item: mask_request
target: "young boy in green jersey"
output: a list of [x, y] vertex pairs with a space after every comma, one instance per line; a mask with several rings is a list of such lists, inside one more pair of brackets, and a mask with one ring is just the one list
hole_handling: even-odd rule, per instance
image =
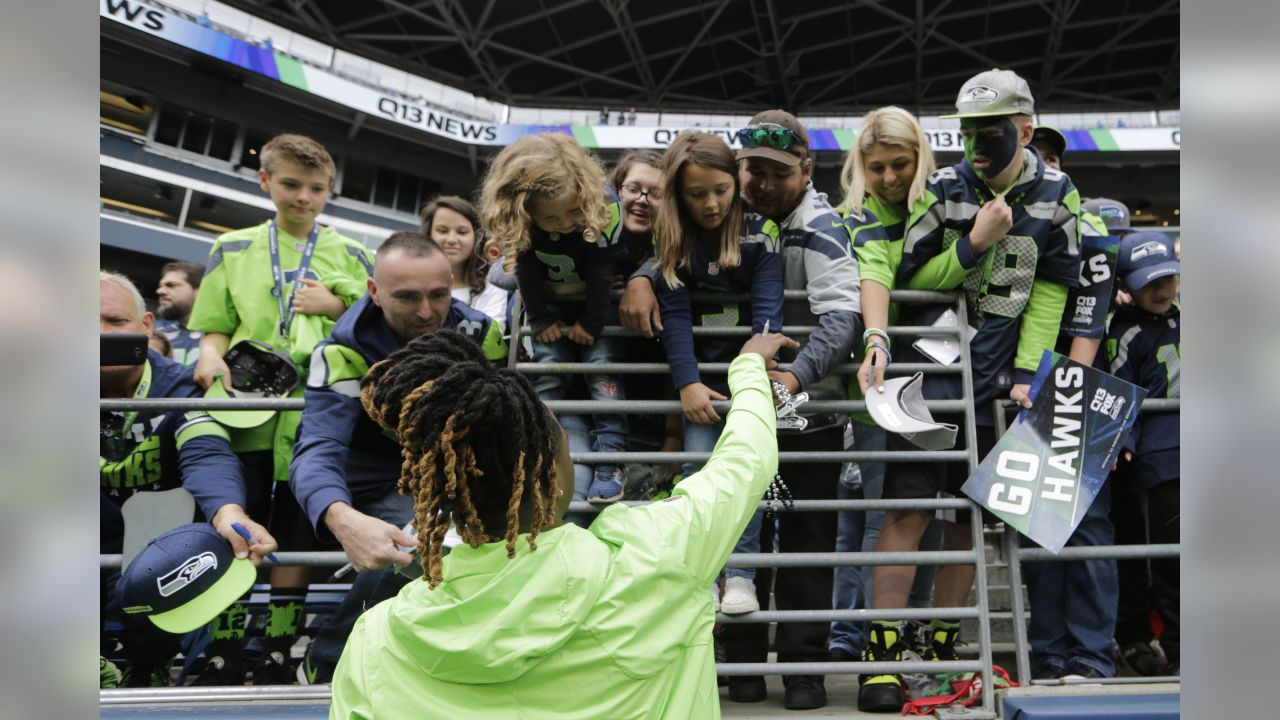
[[[265, 343], [291, 358], [302, 376], [307, 373], [309, 357], [316, 344], [330, 333], [338, 317], [364, 294], [373, 262], [366, 247], [316, 222], [331, 195], [336, 169], [331, 156], [320, 143], [300, 135], [282, 133], [261, 148], [260, 184], [278, 210], [273, 218], [259, 225], [221, 235], [215, 242], [188, 327], [204, 332], [194, 373], [195, 381], [206, 389], [216, 382], [231, 390], [231, 374], [223, 358], [229, 348], [246, 339]], [[287, 485], [288, 469], [301, 412], [280, 412], [257, 426], [232, 430], [232, 446], [242, 459], [251, 506], [264, 516], [269, 505], [272, 531], [286, 550], [307, 550], [315, 538]], [[293, 677], [288, 667], [289, 649], [296, 636], [309, 576], [307, 568], [273, 568], [271, 601], [263, 658], [254, 669], [254, 684], [279, 684]], [[230, 615], [214, 623], [214, 644], [206, 652], [209, 662], [200, 684], [243, 684], [244, 673], [240, 650], [244, 626]], [[300, 382], [292, 395], [301, 397], [305, 384]]]
[[[969, 345], [979, 458], [995, 444], [992, 400], [1007, 398], [1027, 407], [1029, 385], [1044, 349], [1054, 347], [1070, 287], [1077, 285], [1080, 268], [1079, 196], [1067, 175], [1046, 165], [1032, 148], [1034, 102], [1026, 81], [1011, 71], [993, 70], [976, 75], [962, 86], [956, 103], [965, 153], [962, 163], [934, 172], [908, 218], [894, 283], [897, 288], [963, 291], [973, 332]], [[884, 499], [925, 499], [946, 492], [957, 496], [968, 472], [964, 464], [894, 463], [887, 466]], [[930, 517], [924, 510], [887, 511], [876, 551], [915, 551]], [[904, 608], [916, 568], [909, 565], [874, 567], [872, 606], [877, 609]], [[872, 674], [862, 676], [858, 706], [863, 711], [898, 712], [904, 699], [900, 675]], [[973, 579], [973, 566], [953, 565], [937, 568], [933, 605], [940, 607], [963, 606]], [[869, 661], [901, 659], [903, 622], [875, 621], [863, 656]], [[944, 661], [955, 660], [959, 623], [931, 621], [924, 658]], [[924, 394], [927, 399], [963, 398], [960, 376], [934, 373], [925, 376]], [[944, 525], [944, 550], [968, 550], [971, 546], [969, 513], [962, 511]], [[929, 325], [938, 319], [947, 306], [901, 306], [900, 322], [905, 325]], [[905, 338], [890, 351], [901, 361], [928, 361]], [[887, 445], [890, 450], [913, 449], [902, 437], [890, 434]]]

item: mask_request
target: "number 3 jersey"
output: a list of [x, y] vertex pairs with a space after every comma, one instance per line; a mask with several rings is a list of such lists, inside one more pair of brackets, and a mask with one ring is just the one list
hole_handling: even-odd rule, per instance
[[[899, 288], [964, 291], [970, 323], [977, 330], [971, 344], [972, 371], [979, 424], [990, 424], [989, 402], [1006, 395], [1014, 383], [1030, 383], [1044, 349], [1053, 349], [1059, 332], [1069, 288], [1077, 287], [1081, 261], [1080, 198], [1068, 175], [1046, 166], [1032, 148], [1023, 148], [1024, 172], [1004, 196], [1012, 212], [1012, 225], [1003, 238], [981, 255], [974, 255], [969, 235], [980, 207], [993, 200], [995, 195], [966, 162], [933, 173], [908, 222], [894, 285]], [[956, 376], [927, 375], [926, 392], [929, 397], [960, 397], [960, 382]], [[903, 306], [905, 324], [930, 324], [945, 308]]]

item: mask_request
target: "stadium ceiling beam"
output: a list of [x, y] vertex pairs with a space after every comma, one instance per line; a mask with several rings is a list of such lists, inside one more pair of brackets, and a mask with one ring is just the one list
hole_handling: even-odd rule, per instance
[[453, 34], [443, 35], [433, 35], [406, 33], [351, 33], [344, 36], [345, 40], [364, 41], [393, 42], [410, 42], [445, 43], [452, 44], [457, 42], [457, 38]]
[[584, 5], [596, 4], [599, 0], [570, 0], [556, 4], [551, 8], [541, 8], [539, 13], [535, 15], [523, 14], [517, 19], [494, 26], [489, 29], [489, 35], [495, 35], [509, 30], [523, 28], [533, 19], [549, 19], [555, 15], [565, 12]]
[[1168, 65], [1162, 72], [1164, 82], [1157, 94], [1159, 102], [1165, 102], [1178, 94], [1180, 83], [1180, 41], [1175, 47]]
[[[479, 46], [478, 36], [464, 10], [451, 0], [434, 0], [448, 30], [457, 36], [459, 44], [480, 73], [486, 85], [495, 91], [509, 96], [509, 92], [505, 85], [505, 75], [499, 75], [490, 57]], [[381, 0], [389, 3], [397, 0]]]
[[911, 39], [911, 35], [904, 33], [899, 33], [896, 38], [889, 42], [883, 44], [871, 55], [863, 59], [852, 68], [836, 70], [807, 78], [797, 91], [811, 84], [835, 78], [832, 82], [826, 83], [819, 92], [810, 98], [810, 105], [816, 104], [818, 100], [826, 97], [834, 91], [843, 87], [846, 82], [867, 67], [886, 54], [892, 52], [902, 44]]
[[787, 62], [784, 51], [786, 37], [780, 31], [774, 0], [765, 0], [765, 18], [767, 22], [767, 29], [772, 40], [772, 49], [771, 53], [778, 73], [778, 84], [782, 91], [783, 107], [794, 107], [794, 93], [788, 76], [798, 61], [799, 53], [791, 63]]
[[[590, 71], [532, 53], [500, 43], [491, 41], [489, 45], [492, 49], [524, 59], [530, 60], [537, 64], [548, 66], [559, 70], [604, 82], [612, 85], [635, 89], [634, 83], [594, 71]], [[576, 80], [571, 86], [577, 84]], [[623, 67], [629, 67], [629, 64]]]
[[291, 7], [295, 15], [301, 19], [305, 24], [332, 42], [336, 42], [338, 37], [331, 23], [322, 11], [310, 0], [287, 0], [287, 4]]
[[[372, 15], [338, 26], [334, 29], [339, 33], [344, 33], [386, 20], [392, 19], [404, 13], [400, 10], [394, 8], [379, 14]], [[430, 4], [430, 0], [426, 0], [410, 5], [414, 10], [418, 10]]]
[[654, 99], [655, 105], [660, 102], [674, 76], [678, 72], [694, 49], [701, 46], [703, 40], [710, 31], [722, 13], [729, 7], [731, 0], [721, 0], [713, 10], [711, 16], [704, 21], [697, 34], [691, 42], [687, 43], [677, 58], [664, 76], [657, 84], [657, 93]]
[[1044, 57], [1039, 80], [1039, 87], [1047, 89], [1052, 87], [1055, 67], [1060, 53], [1062, 41], [1071, 18], [1081, 4], [1081, 0], [1056, 0], [1051, 7], [1045, 7], [1051, 16], [1050, 32], [1045, 48]]
[[[976, 50], [964, 43], [960, 42], [941, 32], [934, 32], [938, 42], [946, 45], [981, 62], [983, 67], [994, 68], [1000, 67], [1005, 64], [1001, 63], [987, 55]], [[891, 9], [877, 4], [867, 6], [872, 10], [896, 21], [904, 28], [910, 27], [915, 21], [910, 17]], [[1032, 34], [1038, 34], [1044, 30], [1038, 29]], [[991, 42], [988, 38], [987, 45]]]
[[[1122, 105], [1144, 110], [1153, 110], [1152, 103], [1142, 101], [1132, 98], [1119, 95], [1110, 95], [1105, 98], [1107, 105]], [[1104, 98], [1095, 93], [1075, 90], [1064, 87], [1056, 90], [1057, 94], [1093, 101], [1092, 106], [1098, 106]]]
[[604, 4], [606, 9], [614, 20], [615, 25], [621, 32], [621, 38], [639, 74], [650, 102], [657, 104], [657, 85], [654, 76], [626, 7], [628, 0], [606, 0]]
[[[1137, 20], [1123, 24], [1123, 29], [1113, 35], [1105, 42], [1097, 46], [1088, 54], [1078, 60], [1065, 70], [1055, 75], [1055, 79], [1069, 77], [1090, 60], [1104, 52], [1112, 50], [1127, 37], [1143, 27], [1152, 20], [1172, 14], [1178, 14], [1180, 0], [1169, 0], [1153, 12], [1141, 14]], [[1055, 82], [1051, 83], [1045, 92], [1046, 96], [1051, 95], [1054, 88]]]
[[[546, 20], [551, 32], [560, 55], [562, 55], [567, 62], [572, 65], [573, 62], [565, 43], [557, 28], [555, 23], [550, 21], [550, 14], [545, 6], [543, 0], [537, 0], [538, 6], [542, 13], [541, 17]], [[583, 100], [591, 100], [591, 93], [588, 91], [586, 83], [580, 76], [575, 83], [579, 94]], [[511, 72], [514, 68], [508, 65], [507, 73]]]
[[[637, 21], [632, 25], [637, 29], [679, 18], [692, 13], [710, 9], [722, 4], [724, 0], [711, 0], [713, 1], [689, 6]], [[562, 45], [562, 51], [567, 52], [613, 39], [619, 34], [620, 30], [614, 29], [605, 32], [582, 38], [571, 43]], [[652, 61], [668, 54], [678, 54], [682, 48], [675, 48], [661, 53], [648, 55]], [[486, 40], [494, 36], [511, 24], [509, 23], [501, 27], [489, 29], [485, 34]], [[628, 62], [608, 69], [604, 72], [610, 73], [630, 67], [632, 63]], [[511, 65], [510, 70], [517, 70], [532, 64], [532, 62], [519, 62]], [[523, 21], [517, 25], [525, 24]]]

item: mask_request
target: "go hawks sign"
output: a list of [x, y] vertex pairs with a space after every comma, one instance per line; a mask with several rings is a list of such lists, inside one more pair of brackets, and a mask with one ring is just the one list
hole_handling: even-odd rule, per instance
[[1061, 550], [1102, 488], [1147, 393], [1144, 389], [1046, 350], [1031, 386], [1034, 407], [1021, 413], [962, 488], [963, 492], [1029, 538], [1055, 554]]

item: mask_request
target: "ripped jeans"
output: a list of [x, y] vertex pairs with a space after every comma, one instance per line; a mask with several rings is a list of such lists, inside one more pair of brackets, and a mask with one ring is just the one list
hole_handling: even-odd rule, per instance
[[[553, 343], [532, 342], [534, 363], [565, 363], [576, 362], [599, 363], [618, 363], [624, 360], [625, 338], [599, 337], [592, 346], [579, 345], [565, 337]], [[592, 417], [591, 450], [595, 452], [623, 452], [627, 450], [628, 426], [626, 415], [619, 413], [594, 413]], [[625, 392], [621, 377], [613, 374], [586, 374], [586, 383], [592, 400], [625, 400]], [[573, 376], [567, 373], [539, 374], [532, 382], [540, 398], [544, 401], [564, 399]]]

